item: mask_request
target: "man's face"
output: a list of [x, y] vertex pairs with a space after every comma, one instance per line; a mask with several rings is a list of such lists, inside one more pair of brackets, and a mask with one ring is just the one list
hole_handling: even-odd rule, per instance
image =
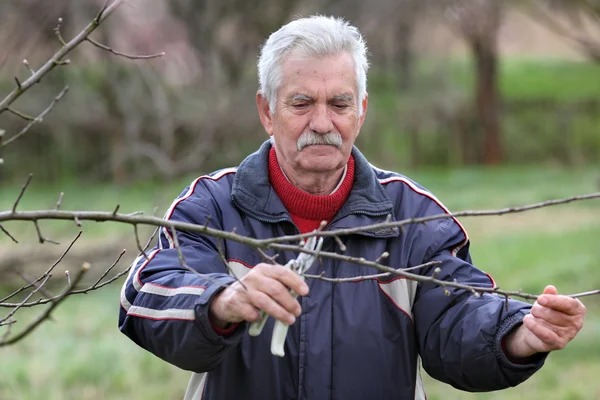
[[333, 172], [345, 166], [356, 138], [364, 121], [367, 105], [367, 98], [363, 100], [363, 116], [358, 115], [358, 102], [354, 63], [350, 55], [345, 53], [339, 55], [320, 58], [309, 58], [297, 57], [292, 54], [285, 59], [282, 65], [282, 81], [278, 90], [275, 114], [271, 114], [266, 100], [259, 94], [257, 100], [262, 122], [268, 134], [274, 136], [278, 159], [285, 172], [303, 173], [301, 172], [324, 173]]

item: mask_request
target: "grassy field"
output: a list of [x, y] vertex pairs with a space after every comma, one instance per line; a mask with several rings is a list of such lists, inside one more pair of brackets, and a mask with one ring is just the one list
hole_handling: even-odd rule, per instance
[[[118, 284], [104, 290], [85, 296], [73, 297], [54, 313], [54, 322], [46, 323], [26, 340], [14, 346], [0, 349], [0, 399], [57, 399], [181, 399], [190, 374], [167, 365], [139, 348], [117, 331]], [[511, 216], [462, 219], [471, 236], [473, 259], [478, 266], [493, 275], [503, 288], [540, 292], [547, 283], [555, 284], [562, 293], [572, 293], [600, 288], [600, 274], [596, 272], [600, 251], [600, 199], [549, 208]], [[494, 169], [429, 170], [405, 173], [429, 188], [452, 210], [497, 208], [598, 191], [600, 168], [564, 169], [507, 167]], [[551, 354], [544, 368], [528, 381], [516, 388], [494, 393], [467, 394], [425, 377], [426, 389], [429, 400], [476, 399], [600, 399], [600, 300], [599, 296], [582, 299], [588, 308], [586, 324], [579, 337], [564, 350]], [[156, 205], [161, 216], [171, 199], [193, 178], [189, 177], [168, 185], [146, 184], [126, 188], [63, 186], [59, 189], [33, 185], [22, 201], [22, 209], [53, 208], [58, 191], [66, 191], [63, 209], [85, 209], [112, 210], [117, 202], [124, 211], [144, 210], [150, 213]], [[84, 235], [98, 241], [110, 235], [131, 233], [129, 228], [116, 229], [114, 225], [86, 223]], [[44, 228], [50, 234], [69, 238], [75, 233], [73, 224], [45, 223]], [[0, 210], [9, 209], [20, 188], [3, 187], [0, 197]], [[5, 226], [15, 233], [27, 237], [30, 227], [15, 223]], [[0, 254], [14, 247], [5, 237], [0, 237]]]

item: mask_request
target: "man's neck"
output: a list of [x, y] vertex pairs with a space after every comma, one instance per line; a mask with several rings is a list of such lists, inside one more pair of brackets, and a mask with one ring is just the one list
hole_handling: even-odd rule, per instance
[[328, 174], [305, 172], [307, 173], [286, 170], [285, 166], [279, 164], [284, 175], [292, 185], [305, 192], [315, 195], [323, 196], [332, 194], [338, 187], [345, 174], [346, 166]]
[[[336, 186], [329, 192], [325, 194], [329, 195], [334, 194], [339, 188], [341, 185], [346, 175], [348, 167], [347, 164], [343, 168], [341, 177], [338, 180]], [[311, 192], [298, 187], [298, 186], [294, 184], [287, 175], [283, 168], [279, 163], [279, 168], [282, 172], [283, 175], [286, 179], [289, 182], [293, 185], [306, 192], [311, 194], [318, 195], [322, 195], [320, 194]]]

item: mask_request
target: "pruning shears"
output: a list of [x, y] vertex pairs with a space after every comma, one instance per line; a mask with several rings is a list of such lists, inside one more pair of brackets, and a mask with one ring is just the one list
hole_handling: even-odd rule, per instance
[[[274, 326], [271, 344], [271, 350], [272, 354], [281, 357], [285, 356], [284, 347], [285, 341], [289, 327], [288, 325], [276, 319]], [[301, 253], [297, 258], [289, 261], [284, 267], [290, 269], [300, 275], [303, 281], [305, 279], [303, 275], [312, 265], [317, 256], [313, 254]], [[257, 336], [261, 333], [269, 315], [263, 311], [260, 312], [261, 317], [259, 321], [252, 323], [249, 329], [250, 336]], [[323, 238], [317, 238], [313, 236], [306, 240], [303, 249], [319, 253], [323, 243]], [[291, 290], [291, 293], [294, 298], [298, 298], [298, 294]]]

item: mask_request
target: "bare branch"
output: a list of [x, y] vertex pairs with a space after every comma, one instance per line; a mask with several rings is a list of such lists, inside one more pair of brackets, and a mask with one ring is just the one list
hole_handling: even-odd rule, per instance
[[[92, 286], [86, 290], [92, 290], [96, 288], [100, 283], [111, 271], [118, 263], [126, 252], [126, 249], [123, 249], [120, 253], [118, 257], [114, 263], [105, 270]], [[129, 269], [125, 270], [128, 272]]]
[[72, 241], [66, 249], [52, 265], [39, 277], [33, 282], [16, 290], [16, 291], [1, 299], [0, 300], [0, 307], [12, 307], [13, 305], [6, 306], [1, 303], [3, 303], [16, 295], [29, 288], [33, 286], [38, 282], [45, 278], [46, 276], [50, 275], [56, 266], [63, 260], [66, 255], [71, 249], [77, 240], [81, 237], [83, 231], [80, 231]]
[[77, 274], [71, 285], [65, 288], [61, 295], [53, 301], [51, 305], [33, 321], [26, 326], [21, 332], [11, 337], [0, 342], [0, 347], [15, 343], [24, 338], [34, 330], [43, 322], [50, 317], [52, 311], [68, 296], [71, 291], [81, 280], [90, 267], [89, 263], [84, 263], [82, 267]]
[[24, 58], [23, 63], [27, 69], [31, 72], [31, 75], [35, 75], [35, 71], [34, 70], [29, 63], [27, 59], [25, 59]]
[[56, 205], [55, 210], [59, 210], [60, 207], [64, 196], [64, 192], [61, 192], [57, 201]]
[[217, 239], [218, 243], [218, 250], [219, 256], [224, 265], [229, 273], [233, 276], [236, 281], [240, 283], [243, 288], [247, 291], [248, 290], [245, 284], [239, 279], [234, 270], [230, 267], [224, 254], [223, 247], [223, 240], [221, 239]]
[[67, 92], [69, 88], [68, 86], [65, 86], [61, 92], [57, 95], [46, 109], [34, 119], [29, 122], [21, 131], [8, 139], [1, 144], [0, 149], [8, 145], [18, 139], [26, 133], [28, 132], [31, 127], [37, 123], [41, 122], [46, 115], [53, 109], [56, 104]]
[[165, 52], [149, 55], [131, 55], [120, 52], [115, 50], [110, 47], [97, 42], [89, 37], [85, 39], [95, 46], [101, 49], [109, 52], [115, 55], [123, 57], [134, 60], [141, 59], [145, 60], [150, 59], [161, 57], [165, 55]]
[[182, 266], [205, 279], [210, 279], [192, 268], [186, 263], [177, 237], [177, 230], [202, 233], [222, 239], [230, 240], [245, 244], [258, 249], [272, 249], [278, 251], [291, 251], [308, 253], [320, 257], [342, 260], [361, 265], [372, 267], [384, 273], [389, 273], [407, 278], [422, 283], [431, 283], [441, 286], [447, 294], [447, 288], [451, 287], [477, 293], [490, 293], [508, 296], [515, 296], [527, 299], [536, 299], [538, 295], [508, 291], [502, 291], [497, 288], [481, 287], [475, 287], [454, 282], [448, 282], [437, 279], [437, 273], [430, 277], [411, 273], [404, 270], [397, 270], [360, 257], [352, 257], [330, 252], [316, 252], [308, 250], [296, 245], [281, 244], [285, 241], [303, 239], [313, 236], [333, 236], [350, 234], [367, 230], [394, 227], [459, 216], [479, 216], [500, 215], [519, 212], [576, 201], [600, 198], [600, 192], [581, 196], [576, 196], [564, 199], [552, 200], [520, 207], [514, 207], [497, 210], [477, 211], [465, 211], [452, 214], [443, 214], [427, 217], [406, 219], [401, 221], [380, 223], [351, 229], [344, 229], [321, 232], [317, 230], [309, 234], [289, 236], [260, 240], [235, 234], [234, 232], [227, 232], [199, 225], [161, 219], [156, 217], [137, 216], [130, 214], [114, 214], [110, 212], [70, 212], [64, 211], [0, 212], [0, 222], [8, 220], [69, 219], [81, 219], [99, 221], [112, 221], [136, 225], [141, 224], [158, 226], [168, 228], [173, 234], [173, 239]]
[[[149, 260], [149, 258], [145, 251], [145, 248], [142, 248], [139, 237], [138, 231], [137, 224], [135, 224], [133, 225], [134, 229], [134, 232], [136, 240], [137, 247], [140, 252], [140, 253], [144, 255], [145, 260]], [[113, 213], [113, 215], [116, 215], [116, 212], [118, 210], [118, 206], [117, 205], [117, 210], [116, 209]]]
[[[27, 283], [29, 287], [35, 287], [37, 291], [38, 290], [39, 290], [41, 294], [49, 298], [54, 296], [49, 292], [49, 291], [42, 287], [43, 286], [42, 284], [38, 284], [39, 278], [34, 281], [33, 281], [20, 271], [16, 269], [13, 269], [14, 273], [16, 274], [23, 280]], [[43, 280], [46, 277], [42, 277]]]
[[180, 264], [189, 271], [195, 275], [203, 279], [210, 281], [210, 282], [219, 284], [211, 278], [199, 272], [187, 264], [179, 243], [177, 235], [177, 230], [173, 227], [171, 230], [175, 247], [177, 251]]
[[19, 242], [4, 228], [1, 224], [0, 226], [0, 230], [10, 238], [13, 242], [18, 244]]
[[347, 249], [347, 248], [343, 243], [339, 237], [340, 236], [334, 236], [334, 239], [338, 245], [339, 248], [341, 252], [345, 252]]
[[15, 212], [0, 212], [0, 222], [9, 221], [31, 221], [48, 219], [53, 220], [89, 220], [99, 222], [110, 221], [131, 224], [149, 225], [182, 231], [201, 233], [215, 237], [234, 241], [257, 248], [277, 248], [272, 244], [290, 242], [297, 242], [313, 236], [332, 237], [351, 234], [378, 229], [395, 227], [457, 217], [475, 217], [501, 215], [515, 213], [573, 202], [600, 198], [600, 193], [593, 193], [584, 195], [571, 197], [563, 199], [551, 200], [520, 207], [512, 207], [495, 210], [473, 211], [462, 211], [454, 213], [448, 213], [419, 218], [411, 218], [393, 222], [386, 222], [346, 229], [326, 231], [316, 231], [306, 234], [292, 235], [260, 240], [208, 227], [208, 221], [204, 225], [200, 225], [168, 220], [152, 216], [139, 216], [140, 212], [128, 214], [114, 214], [110, 212], [48, 210]]
[[[328, 282], [336, 283], [353, 282], [359, 282], [365, 280], [374, 279], [387, 278], [393, 275], [391, 272], [387, 272], [383, 273], [370, 275], [361, 276], [346, 278], [330, 278], [324, 277], [324, 273], [317, 275], [303, 274], [304, 277], [312, 279], [317, 279], [322, 280]], [[439, 261], [433, 261], [426, 263], [408, 268], [400, 269], [397, 271], [403, 271], [405, 272], [411, 270], [423, 268], [427, 268], [442, 263]]]
[[569, 295], [569, 296], [573, 298], [578, 298], [596, 295], [598, 295], [600, 294], [600, 290], [595, 290], [591, 291], [585, 292]]
[[13, 205], [12, 212], [13, 213], [15, 213], [18, 205], [25, 191], [29, 185], [33, 177], [33, 173], [30, 173], [25, 183], [22, 187], [18, 196]]
[[67, 45], [61, 34], [60, 29], [61, 25], [63, 21], [62, 17], [60, 18], [59, 18], [57, 22], [57, 26], [54, 29], [55, 34], [63, 47]]
[[[104, 282], [100, 283], [113, 269], [119, 262], [127, 250], [122, 250], [115, 262], [113, 262], [93, 284], [86, 288], [77, 290], [72, 290], [69, 295], [87, 294], [91, 291], [97, 290], [113, 282], [129, 272], [130, 266]], [[40, 299], [34, 302], [26, 303], [20, 305], [21, 308], [37, 306], [53, 302], [60, 298], [62, 294], [46, 299]], [[7, 308], [12, 308], [18, 305], [15, 303], [3, 303], [4, 300], [0, 300], [0, 307]], [[13, 293], [10, 297], [14, 296]]]
[[115, 0], [109, 5], [107, 4], [93, 21], [88, 24], [85, 28], [70, 41], [63, 46], [41, 67], [30, 77], [22, 83], [15, 77], [17, 84], [16, 88], [0, 102], [0, 114], [6, 110], [13, 102], [31, 87], [37, 83], [61, 61], [68, 54], [89, 36], [99, 25], [106, 18], [118, 7], [122, 4], [123, 0]]
[[28, 115], [12, 108], [10, 107], [6, 110], [17, 116], [27, 121], [34, 121], [35, 119], [35, 118]]
[[57, 242], [50, 239], [45, 238], [42, 234], [40, 229], [39, 224], [37, 220], [34, 220], [33, 222], [35, 226], [38, 237], [39, 243], [41, 244], [45, 244], [43, 243], [47, 242], [51, 243], [57, 245], [61, 244]]
[[146, 251], [149, 247], [151, 243], [155, 237], [158, 232], [160, 228], [158, 226], [153, 232], [151, 236], [150, 236], [145, 245], [143, 248], [144, 251]]
[[46, 276], [39, 285], [37, 285], [35, 289], [26, 296], [21, 303], [17, 304], [4, 318], [0, 320], [0, 323], [4, 322], [10, 319], [28, 300], [44, 286], [50, 277], [51, 276]]

